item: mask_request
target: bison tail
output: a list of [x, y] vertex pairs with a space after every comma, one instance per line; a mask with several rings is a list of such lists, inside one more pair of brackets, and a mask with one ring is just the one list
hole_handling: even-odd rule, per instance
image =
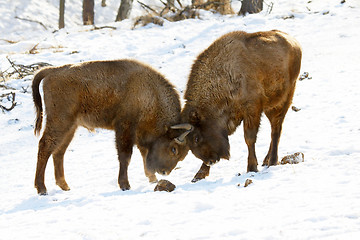
[[42, 101], [39, 88], [40, 83], [44, 77], [45, 78], [52, 70], [53, 69], [49, 67], [41, 70], [35, 75], [32, 84], [32, 94], [34, 103], [36, 110], [36, 116], [34, 134], [38, 136], [42, 127], [43, 114]]

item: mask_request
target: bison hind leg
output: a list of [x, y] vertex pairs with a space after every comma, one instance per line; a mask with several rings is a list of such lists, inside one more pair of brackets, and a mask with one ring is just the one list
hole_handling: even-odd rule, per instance
[[63, 163], [64, 161], [64, 155], [66, 150], [70, 143], [73, 138], [76, 129], [75, 125], [74, 127], [70, 128], [68, 132], [65, 135], [64, 139], [57, 149], [54, 151], [53, 156], [54, 168], [56, 184], [63, 190], [65, 191], [69, 191], [70, 189], [66, 181], [65, 182], [64, 169]]
[[270, 109], [272, 110], [265, 111], [265, 114], [269, 120], [271, 125], [271, 141], [269, 149], [267, 154], [263, 162], [263, 166], [270, 166], [277, 165], [278, 163], [278, 145], [279, 143], [282, 130], [282, 125], [286, 114], [291, 103], [292, 96], [293, 94], [293, 90], [285, 102], [282, 106], [283, 107], [276, 108]]
[[[43, 195], [47, 195], [47, 192], [44, 181], [45, 173], [45, 169], [49, 158], [54, 152], [56, 153], [59, 146], [61, 146], [69, 129], [72, 129], [71, 124], [61, 123], [63, 124], [55, 124], [48, 119], [46, 125], [43, 135], [39, 142], [38, 152], [38, 156], [36, 172], [35, 177], [35, 187], [37, 188], [38, 194]], [[55, 160], [61, 158], [55, 157], [54, 161], [55, 177], [57, 173], [62, 173], [63, 177], [63, 152], [61, 160]], [[59, 177], [62, 174], [58, 174]]]

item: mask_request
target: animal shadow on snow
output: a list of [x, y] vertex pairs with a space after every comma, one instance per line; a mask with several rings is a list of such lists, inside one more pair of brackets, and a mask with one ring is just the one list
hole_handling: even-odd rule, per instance
[[213, 179], [208, 177], [195, 183], [190, 182], [177, 186], [174, 192], [177, 190], [192, 191], [198, 191], [205, 190], [212, 191], [220, 187], [224, 187], [231, 186], [238, 187], [238, 184], [240, 184], [240, 187], [244, 187], [244, 182], [245, 184], [246, 179], [250, 179], [254, 181], [260, 181], [265, 180], [271, 178], [272, 174], [272, 170], [280, 166], [272, 166], [271, 168], [267, 167], [259, 168], [259, 172], [250, 172], [239, 174], [235, 174], [230, 180], [229, 176], [225, 176], [217, 179]]
[[[33, 196], [23, 200], [22, 202], [17, 205], [12, 209], [2, 212], [8, 214], [31, 210], [39, 211], [58, 207], [77, 206], [84, 206], [94, 201], [91, 196], [87, 197], [80, 195], [77, 197], [73, 195], [67, 196], [62, 190], [56, 190], [51, 192], [46, 196]], [[229, 180], [228, 175], [217, 179], [206, 179], [193, 183], [189, 181], [183, 184], [178, 185], [173, 193], [177, 193], [179, 191], [213, 191], [217, 188], [231, 186], [237, 187], [240, 182], [240, 187], [244, 187], [245, 179], [251, 179], [257, 182], [269, 179], [273, 175], [272, 171], [279, 168], [281, 166], [274, 166], [270, 168], [266, 167], [260, 169], [258, 173], [252, 172], [244, 173], [240, 175], [236, 174]], [[151, 187], [139, 187], [129, 191], [122, 191], [119, 189], [109, 192], [98, 193], [99, 196], [106, 197], [137, 195], [152, 192]], [[159, 194], [157, 192], [153, 194]], [[154, 188], [155, 184], [153, 184]]]
[[55, 191], [60, 194], [59, 195], [55, 194], [57, 195], [50, 194], [46, 196], [33, 196], [23, 200], [22, 202], [17, 205], [12, 209], [4, 212], [8, 214], [14, 213], [21, 212], [29, 210], [34, 210], [39, 211], [58, 207], [77, 206], [83, 206], [91, 202], [92, 202], [91, 198], [87, 198], [83, 196], [76, 198], [65, 196], [61, 196], [62, 190], [57, 190], [59, 191]]

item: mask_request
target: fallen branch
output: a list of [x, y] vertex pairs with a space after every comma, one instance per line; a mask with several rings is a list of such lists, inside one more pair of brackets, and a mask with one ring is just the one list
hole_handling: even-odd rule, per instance
[[[14, 61], [12, 61], [8, 56], [6, 57], [9, 62], [11, 66], [10, 68], [0, 74], [0, 75], [3, 79], [5, 82], [8, 78], [9, 79], [15, 75], [15, 77], [18, 77], [23, 78], [26, 76], [31, 75], [37, 70], [42, 67], [49, 66], [51, 66], [51, 64], [43, 62], [34, 63], [29, 65], [16, 64]], [[10, 70], [13, 69], [13, 71]]]
[[89, 31], [99, 30], [107, 28], [111, 29], [116, 30], [116, 27], [110, 26], [102, 26], [100, 27], [94, 26], [94, 28]]
[[22, 18], [17, 16], [15, 16], [15, 18], [21, 20], [31, 22], [37, 23], [41, 25], [45, 30], [48, 30], [46, 26], [41, 22], [35, 20]]

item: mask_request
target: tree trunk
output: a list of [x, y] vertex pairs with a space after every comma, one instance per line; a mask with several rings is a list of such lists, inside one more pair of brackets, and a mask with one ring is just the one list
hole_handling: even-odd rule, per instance
[[247, 13], [251, 14], [261, 12], [263, 8], [263, 0], [243, 0], [241, 8], [238, 14], [239, 15], [244, 15]]
[[65, 4], [65, 0], [60, 0], [60, 5], [59, 10], [60, 8], [59, 15], [59, 29], [64, 28], [65, 24], [64, 20]]
[[129, 17], [132, 7], [133, 0], [121, 0], [121, 2], [116, 19], [115, 21], [121, 21], [125, 19], [129, 18]]
[[83, 24], [86, 25], [93, 25], [94, 23], [94, 0], [83, 0], [83, 10], [82, 14], [83, 18]]
[[218, 0], [219, 4], [220, 2], [218, 10], [220, 14], [224, 15], [229, 14], [234, 14], [234, 10], [233, 12], [231, 5], [231, 1], [229, 0]]

